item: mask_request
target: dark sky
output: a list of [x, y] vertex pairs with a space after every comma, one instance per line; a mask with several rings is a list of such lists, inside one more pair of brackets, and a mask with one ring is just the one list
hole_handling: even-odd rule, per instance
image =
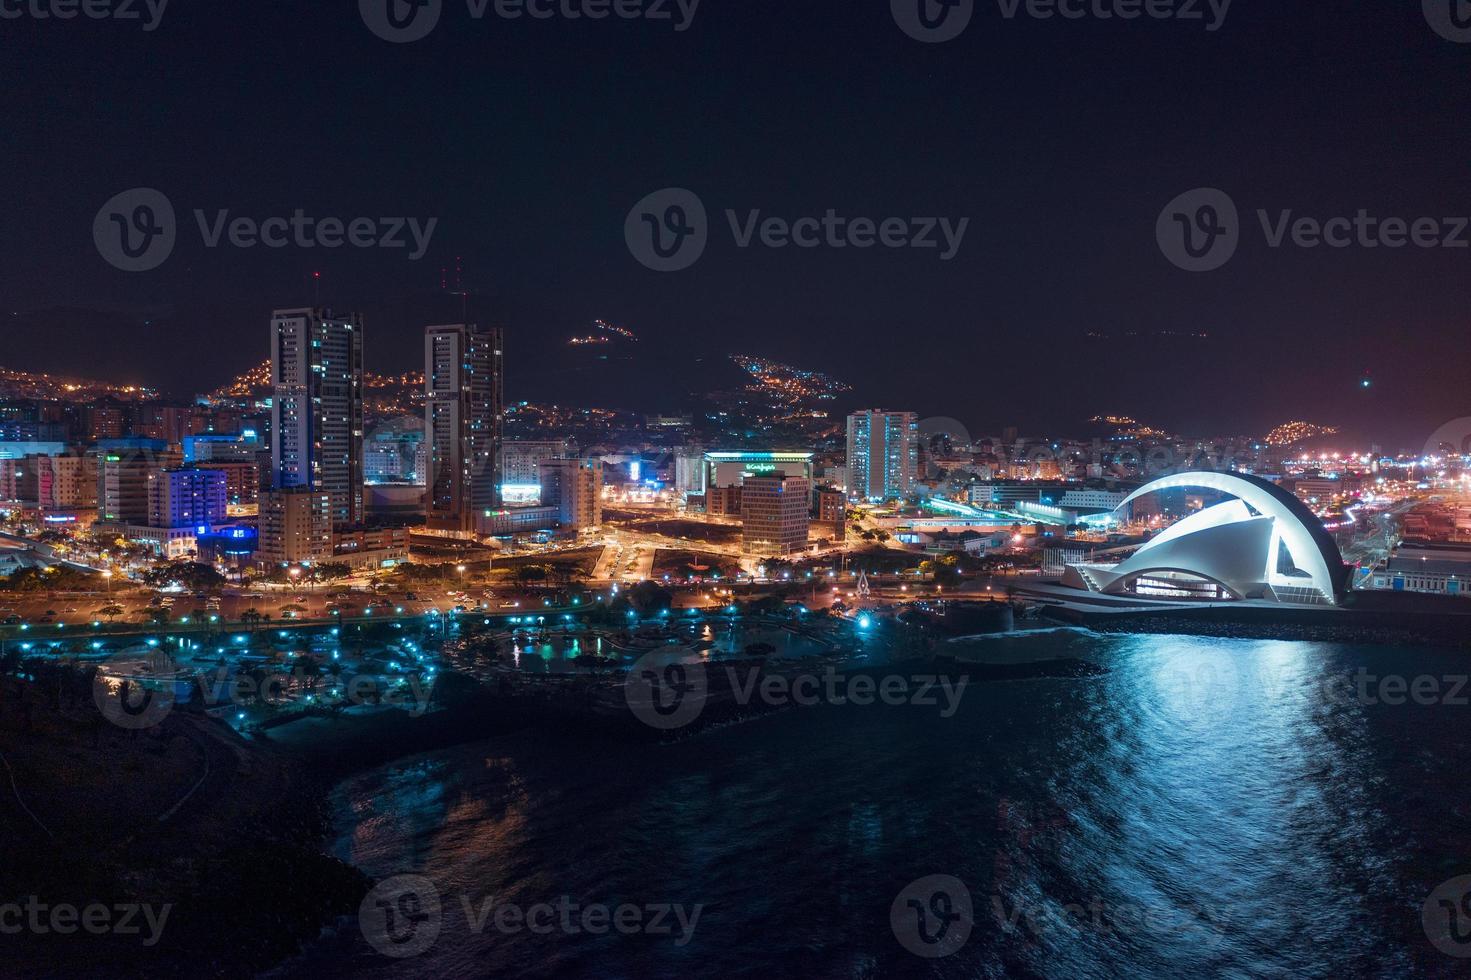
[[[872, 404], [956, 417], [976, 429], [1063, 430], [1095, 412], [1125, 413], [1190, 432], [1259, 431], [1292, 417], [1329, 422], [1409, 445], [1471, 409], [1470, 249], [1268, 248], [1254, 211], [1414, 218], [1471, 215], [1471, 47], [1440, 38], [1415, 2], [1354, 4], [1237, 0], [1217, 32], [1198, 21], [1005, 18], [998, 0], [979, 0], [969, 29], [947, 44], [920, 44], [897, 28], [888, 0], [705, 0], [683, 34], [667, 22], [474, 19], [453, 0], [428, 39], [395, 46], [369, 32], [354, 0], [172, 0], [155, 32], [118, 20], [0, 20], [0, 154], [7, 176], [0, 194], [0, 364], [142, 380], [182, 394], [209, 388], [265, 357], [269, 309], [309, 303], [316, 269], [323, 303], [365, 314], [371, 370], [418, 367], [423, 323], [451, 319], [458, 302], [438, 294], [441, 267], [463, 255], [473, 311], [508, 325], [513, 397], [658, 409], [705, 385], [689, 358], [743, 350], [838, 374]], [[934, 250], [738, 249], [726, 225], [725, 209], [785, 216], [970, 218], [960, 254], [944, 263]], [[314, 216], [439, 218], [427, 257], [410, 263], [402, 250], [203, 247], [193, 209], [262, 219], [302, 209]], [[623, 241], [624, 216], [643, 196], [671, 185], [695, 190], [711, 214], [710, 246], [693, 268], [661, 275], [638, 264]], [[1155, 240], [1155, 221], [1172, 197], [1199, 186], [1223, 188], [1241, 209], [1241, 247], [1224, 269], [1190, 274], [1167, 262]], [[178, 211], [178, 244], [158, 270], [127, 274], [105, 263], [93, 242], [93, 217], [112, 195], [139, 186], [162, 190]], [[557, 366], [559, 343], [601, 316], [641, 334], [647, 370], [595, 384]], [[1156, 332], [1209, 332], [1210, 341], [1168, 342]], [[76, 309], [122, 314], [108, 331]]]

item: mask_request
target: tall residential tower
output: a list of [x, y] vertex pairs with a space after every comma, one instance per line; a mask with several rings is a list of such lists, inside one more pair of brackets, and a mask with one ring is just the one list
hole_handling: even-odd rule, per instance
[[426, 327], [425, 352], [427, 475], [426, 512], [428, 529], [466, 535], [475, 533], [477, 517], [498, 506], [503, 416], [503, 330], [475, 325], [458, 324]]
[[913, 491], [918, 464], [918, 422], [916, 413], [867, 410], [850, 415], [847, 420], [847, 450], [848, 494], [851, 499], [876, 501], [909, 496]]
[[361, 316], [353, 314], [339, 316], [325, 309], [277, 309], [272, 315], [272, 470], [268, 484], [275, 489], [305, 488], [330, 495], [330, 517], [333, 525], [357, 525], [364, 517], [363, 488], [363, 333]]

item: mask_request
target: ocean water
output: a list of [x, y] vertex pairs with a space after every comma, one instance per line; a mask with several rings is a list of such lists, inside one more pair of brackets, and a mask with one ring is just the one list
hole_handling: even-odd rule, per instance
[[[1471, 684], [1461, 688], [1471, 662], [1457, 651], [1165, 636], [1107, 636], [1064, 630], [957, 642], [969, 656], [1005, 661], [1080, 656], [1108, 668], [1102, 677], [973, 683], [955, 703], [823, 704], [771, 714], [667, 744], [541, 730], [414, 757], [356, 777], [337, 788], [335, 853], [378, 878], [411, 875], [380, 896], [399, 918], [386, 956], [349, 921], [282, 972], [299, 975], [600, 977], [1311, 977], [1466, 976], [1470, 970], [1471, 920], [1443, 920], [1451, 933], [1432, 943], [1422, 914], [1437, 885], [1471, 872]], [[623, 912], [625, 931], [605, 925], [592, 908]], [[560, 910], [533, 913], [539, 932], [515, 916], [544, 904]], [[1454, 914], [1432, 899], [1428, 921]]]

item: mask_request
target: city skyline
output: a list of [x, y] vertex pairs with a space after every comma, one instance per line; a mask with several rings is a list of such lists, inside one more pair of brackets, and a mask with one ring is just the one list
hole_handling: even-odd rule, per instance
[[0, 974], [94, 978], [278, 978], [1061, 977], [1456, 976], [1471, 959], [1471, 799], [1459, 764], [1471, 747], [1471, 348], [1470, 0], [1337, 5], [1237, 0], [336, 0], [332, 3], [0, 0], [0, 160], [0, 484]]
[[[705, 4], [689, 27], [466, 21], [461, 9], [420, 42], [384, 43], [347, 10], [263, 8], [244, 22], [222, 9], [173, 9], [151, 33], [83, 22], [13, 22], [23, 43], [3, 68], [13, 104], [32, 77], [117, 86], [129, 94], [105, 124], [109, 167], [67, 149], [89, 139], [99, 118], [58, 86], [41, 86], [11, 111], [20, 121], [8, 149], [32, 186], [5, 191], [0, 313], [11, 317], [6, 365], [31, 370], [112, 368], [178, 394], [219, 383], [251, 363], [256, 318], [276, 305], [324, 305], [360, 311], [379, 336], [367, 367], [385, 373], [412, 368], [421, 324], [457, 321], [467, 291], [472, 319], [512, 326], [528, 366], [511, 397], [566, 402], [599, 378], [540, 351], [602, 316], [635, 325], [646, 367], [609, 378], [596, 403], [688, 373], [690, 360], [748, 349], [835, 375], [923, 414], [1001, 420], [1048, 431], [1107, 408], [1202, 432], [1234, 391], [1253, 390], [1261, 415], [1230, 426], [1259, 429], [1331, 405], [1330, 423], [1404, 439], [1464, 413], [1453, 388], [1471, 367], [1460, 338], [1470, 297], [1460, 248], [1312, 247], [1270, 243], [1282, 219], [1449, 217], [1464, 212], [1463, 132], [1437, 121], [1464, 68], [1464, 50], [1437, 35], [1413, 3], [1390, 11], [1232, 7], [1219, 30], [1182, 22], [1081, 23], [978, 12], [968, 32], [945, 45], [916, 44], [896, 27], [886, 6], [822, 3], [782, 12], [781, 27]], [[791, 223], [832, 210], [847, 219], [926, 215], [971, 220], [959, 251], [769, 247], [737, 244], [753, 213]], [[708, 210], [711, 243], [693, 268], [656, 274], [630, 256], [623, 231], [630, 208], [662, 187], [688, 187]], [[311, 218], [438, 220], [420, 259], [407, 226], [403, 248], [235, 247], [219, 223], [293, 217], [298, 208]], [[175, 252], [159, 269], [123, 273], [98, 255], [91, 226], [108, 199], [135, 186], [164, 192], [179, 219]], [[1243, 242], [1224, 269], [1187, 273], [1160, 253], [1155, 224], [1175, 197], [1198, 187], [1221, 187], [1239, 211]], [[337, 37], [334, 77], [303, 101], [263, 63], [201, 57], [221, 35], [305, 53], [311, 36]], [[976, 382], [936, 378], [929, 358], [890, 356], [914, 347], [964, 352]], [[555, 124], [539, 126], [541, 84], [566, 62], [587, 67], [564, 84]], [[189, 66], [191, 86], [175, 87], [140, 67], [162, 59]], [[1281, 97], [1303, 70], [1323, 76], [1323, 93]], [[672, 89], [628, 66], [663, 63], [682, 80]], [[204, 146], [155, 137], [193, 125], [212, 134]], [[1100, 405], [1097, 388], [1134, 388], [1132, 404]], [[65, 310], [121, 312], [127, 325], [98, 331], [97, 318]], [[458, 131], [453, 148], [419, 137], [448, 123]], [[862, 114], [839, 111], [853, 84], [866, 95]], [[461, 59], [497, 65], [489, 77], [462, 74]], [[462, 152], [492, 160], [485, 172], [461, 168]], [[1389, 139], [1387, 126], [1403, 117], [1410, 139]], [[283, 173], [275, 145], [300, 147]], [[1260, 58], [1289, 36], [1292, 57]], [[213, 160], [206, 173], [191, 166], [196, 151]], [[1328, 97], [1353, 111], [1316, 112]], [[344, 145], [363, 163], [341, 166]], [[212, 343], [190, 342], [205, 323]], [[1171, 135], [1187, 119], [1193, 137]]]

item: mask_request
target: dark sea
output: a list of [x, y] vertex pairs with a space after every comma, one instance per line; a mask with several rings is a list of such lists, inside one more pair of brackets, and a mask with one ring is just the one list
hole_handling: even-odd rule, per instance
[[1471, 976], [1471, 879], [1471, 805], [1471, 662], [1463, 651], [1168, 636], [1111, 636], [1062, 629], [958, 642], [954, 650], [993, 661], [1086, 658], [1108, 669], [1096, 678], [973, 682], [947, 717], [946, 703], [828, 704], [786, 710], [665, 744], [542, 730], [413, 757], [346, 781], [336, 792], [336, 855], [393, 884], [375, 894], [373, 944], [348, 920], [280, 974], [309, 976], [638, 978], [1089, 977], [1378, 977]]

